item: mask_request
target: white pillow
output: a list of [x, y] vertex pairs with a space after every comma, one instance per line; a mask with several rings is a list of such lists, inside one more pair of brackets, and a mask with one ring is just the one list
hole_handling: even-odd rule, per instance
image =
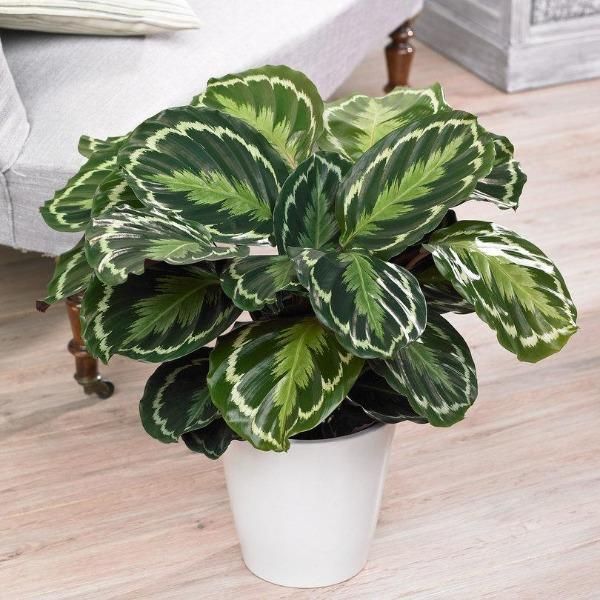
[[62, 33], [110, 35], [142, 35], [160, 32], [166, 30], [198, 28], [199, 24], [197, 17], [185, 0], [0, 0], [0, 27], [12, 29], [40, 31]]

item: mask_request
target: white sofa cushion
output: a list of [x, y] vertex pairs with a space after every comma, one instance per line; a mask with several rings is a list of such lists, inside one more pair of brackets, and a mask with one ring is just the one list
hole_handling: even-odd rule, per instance
[[247, 2], [236, 0], [190, 0], [195, 12], [202, 16], [202, 29], [144, 38], [99, 38], [37, 34], [4, 33], [5, 52], [28, 113], [32, 128], [28, 142], [7, 177], [13, 207], [16, 245], [22, 248], [52, 253], [64, 251], [77, 240], [75, 235], [57, 233], [47, 228], [38, 213], [38, 207], [74, 173], [83, 160], [77, 153], [77, 143], [81, 134], [103, 137], [127, 132], [144, 119], [167, 107], [184, 104], [203, 89], [208, 78], [264, 64], [286, 64], [303, 71], [313, 79], [324, 97], [330, 95], [344, 80], [371, 47], [383, 44], [388, 33], [420, 10], [422, 0], [297, 0], [289, 3], [278, 0], [254, 0]]
[[107, 35], [144, 35], [167, 30], [195, 28], [199, 26], [199, 20], [185, 0], [122, 0], [118, 2], [102, 0], [27, 0], [0, 0], [0, 27], [13, 29], [50, 32]]

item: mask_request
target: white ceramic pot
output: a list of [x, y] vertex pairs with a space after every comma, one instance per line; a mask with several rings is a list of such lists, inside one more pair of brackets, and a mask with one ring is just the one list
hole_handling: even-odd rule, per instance
[[378, 517], [390, 447], [395, 429], [393, 425], [377, 425], [358, 433], [334, 439], [310, 441], [292, 440], [288, 453], [256, 451], [248, 442], [233, 441], [223, 458], [231, 506], [244, 560], [248, 568], [258, 577], [279, 585], [305, 588], [332, 585], [350, 578], [358, 573], [365, 564]]

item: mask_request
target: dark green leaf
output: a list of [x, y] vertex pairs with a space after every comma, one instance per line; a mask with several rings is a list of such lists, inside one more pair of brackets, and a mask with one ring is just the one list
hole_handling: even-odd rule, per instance
[[175, 267], [163, 264], [148, 267], [142, 275], [131, 275], [124, 284], [112, 287], [105, 284], [97, 278], [93, 278], [85, 294], [82, 305], [82, 318], [84, 325], [84, 339], [89, 352], [106, 362], [115, 353], [150, 362], [159, 362], [176, 359], [199, 348], [225, 331], [241, 313], [221, 291], [219, 277], [214, 271], [196, 266]]
[[231, 441], [240, 438], [228, 426], [223, 419], [218, 418], [203, 428], [187, 432], [182, 435], [182, 439], [187, 447], [192, 451], [203, 454], [210, 459], [215, 460], [219, 458], [227, 449]]
[[264, 243], [272, 233], [272, 211], [282, 183], [288, 175], [288, 167], [262, 135], [239, 119], [212, 109], [187, 107], [166, 110], [144, 122], [133, 131], [127, 143], [120, 151], [118, 160], [132, 189], [147, 207], [176, 213], [184, 219], [206, 226], [216, 242], [237, 243]]
[[348, 395], [348, 399], [354, 404], [358, 406], [373, 419], [380, 422], [393, 424], [408, 420], [419, 424], [428, 423], [427, 419], [416, 413], [412, 408], [406, 397], [400, 394], [389, 386], [385, 378], [379, 375], [370, 369], [365, 369], [355, 383]]
[[400, 394], [406, 396], [415, 412], [424, 417], [434, 426], [448, 426], [460, 421], [477, 396], [477, 383], [475, 367], [467, 344], [457, 331], [441, 316], [431, 313], [424, 333], [417, 341], [402, 349], [390, 360], [382, 360], [370, 361], [369, 365], [379, 374], [385, 378], [390, 386]]
[[219, 339], [210, 359], [209, 387], [213, 401], [229, 426], [244, 439], [249, 440], [257, 449], [283, 451], [289, 449], [289, 437], [312, 428], [322, 421], [341, 403], [360, 372], [363, 362], [343, 350], [336, 341], [334, 335], [313, 318], [263, 321], [244, 326]]
[[96, 271], [99, 278], [109, 285], [116, 285], [125, 281], [130, 273], [139, 274], [143, 273], [146, 260], [161, 261], [175, 265], [190, 264], [202, 261], [211, 261], [242, 256], [248, 253], [248, 247], [220, 247], [215, 245], [209, 232], [202, 226], [173, 214], [150, 209], [139, 210], [123, 206], [117, 206], [100, 217], [94, 218], [86, 233], [86, 253], [88, 261]]
[[383, 258], [390, 258], [421, 239], [424, 235], [436, 227], [449, 209], [468, 198], [479, 180], [491, 170], [493, 158], [493, 145], [489, 137], [477, 124], [474, 116], [458, 111], [450, 111], [417, 120], [406, 127], [388, 134], [362, 156], [347, 175], [337, 196], [336, 209], [342, 232], [340, 243], [346, 249], [365, 249], [375, 252]]
[[273, 66], [269, 65], [216, 79], [210, 79], [205, 92], [192, 100], [195, 104], [219, 109], [243, 120], [261, 133], [292, 167], [308, 157], [316, 140], [322, 131], [323, 103], [315, 86], [304, 74], [284, 66]]
[[208, 373], [210, 348], [201, 348], [200, 350], [176, 360], [164, 363], [152, 374], [147, 383], [139, 407], [141, 421], [147, 433], [156, 439], [165, 443], [176, 442], [181, 435], [188, 431], [205, 427], [220, 416], [212, 402], [206, 384], [206, 377]]
[[340, 156], [332, 153], [321, 152], [313, 155], [301, 164], [285, 181], [275, 206], [274, 215], [274, 231], [278, 249], [283, 254], [288, 247], [313, 248], [330, 247], [339, 237], [339, 230], [335, 215], [334, 200], [339, 186], [351, 163]]
[[576, 330], [576, 310], [562, 277], [556, 267], [539, 248], [513, 232], [492, 223], [473, 221], [463, 221], [435, 233], [427, 246], [443, 276], [449, 280], [462, 297], [472, 303], [479, 317], [496, 331], [499, 343], [523, 361], [536, 362], [560, 350]]
[[391, 357], [402, 347], [419, 337], [425, 327], [427, 314], [425, 300], [416, 279], [405, 269], [372, 256], [355, 252], [338, 253], [330, 252], [325, 254], [310, 268], [308, 286], [311, 302], [317, 316], [325, 325], [334, 331], [341, 344], [352, 353], [363, 358]]

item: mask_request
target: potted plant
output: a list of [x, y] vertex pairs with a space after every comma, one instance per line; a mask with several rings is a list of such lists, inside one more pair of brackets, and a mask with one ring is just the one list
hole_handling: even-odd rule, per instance
[[381, 98], [357, 96], [324, 105], [314, 85], [303, 74], [282, 66], [269, 66], [212, 80], [189, 105], [166, 110], [146, 120], [125, 136], [99, 140], [83, 137], [79, 147], [88, 162], [41, 210], [50, 227], [84, 233], [80, 243], [59, 259], [46, 304], [81, 291], [84, 339], [89, 352], [106, 362], [115, 354], [161, 364], [147, 382], [139, 407], [145, 431], [163, 443], [182, 441], [192, 450], [214, 459], [224, 455], [227, 484], [244, 558], [252, 572], [278, 584], [309, 587], [331, 584], [355, 575], [363, 567], [376, 521], [394, 423], [406, 421], [447, 427], [461, 420], [477, 396], [477, 379], [469, 347], [443, 314], [474, 312], [496, 332], [499, 344], [524, 361], [535, 362], [559, 351], [576, 330], [576, 311], [560, 273], [539, 248], [512, 231], [485, 221], [458, 221], [453, 209], [466, 201], [485, 201], [516, 210], [525, 179], [508, 140], [481, 127], [475, 116], [448, 107], [438, 84], [424, 90], [398, 89]]

